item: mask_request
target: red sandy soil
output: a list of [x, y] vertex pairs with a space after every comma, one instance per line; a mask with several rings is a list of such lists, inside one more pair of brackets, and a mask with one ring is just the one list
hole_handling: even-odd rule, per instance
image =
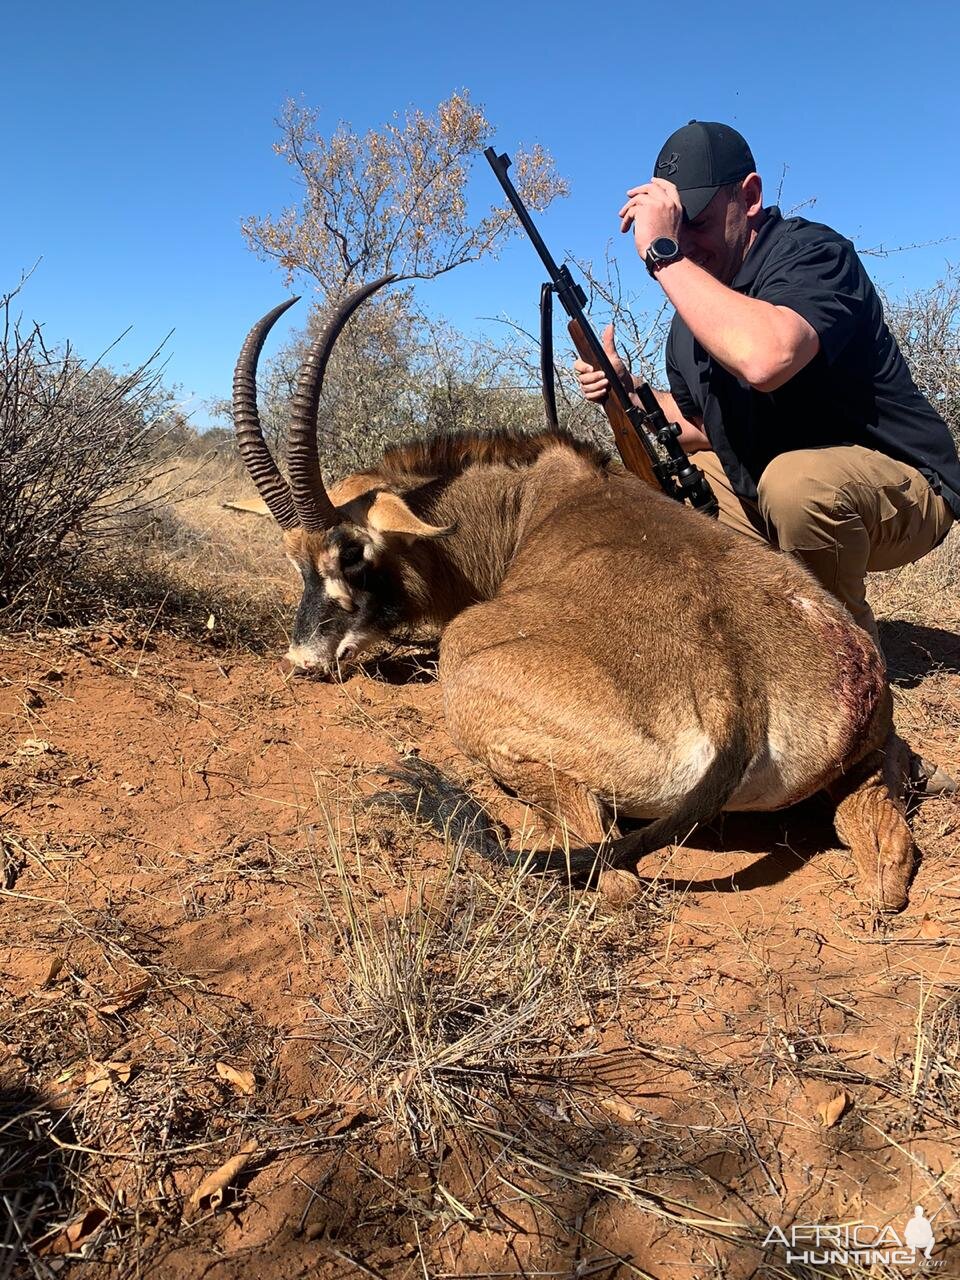
[[[403, 911], [407, 884], [439, 875], [448, 852], [401, 815], [379, 815], [360, 800], [378, 785], [374, 770], [410, 748], [454, 773], [510, 823], [518, 814], [449, 743], [429, 660], [384, 660], [338, 685], [285, 680], [276, 661], [118, 631], [51, 635], [0, 651], [0, 820], [7, 863], [0, 968], [5, 1089], [39, 1107], [66, 1110], [73, 1128], [61, 1130], [59, 1209], [45, 1209], [25, 1233], [59, 1274], [205, 1277], [561, 1275], [723, 1277], [786, 1274], [781, 1258], [726, 1239], [717, 1219], [749, 1224], [754, 1232], [796, 1221], [902, 1223], [922, 1203], [939, 1234], [937, 1275], [960, 1275], [959, 1089], [948, 1002], [960, 993], [960, 802], [926, 799], [912, 819], [922, 858], [906, 912], [877, 922], [856, 898], [853, 870], [819, 801], [778, 816], [735, 816], [640, 864], [649, 888], [640, 903], [618, 909], [596, 902], [590, 934], [616, 958], [619, 994], [597, 999], [568, 1044], [587, 1051], [608, 1127], [593, 1138], [592, 1160], [652, 1194], [650, 1206], [572, 1182], [545, 1192], [553, 1215], [501, 1186], [495, 1207], [470, 1203], [469, 1155], [449, 1175], [466, 1210], [456, 1213], [371, 1104], [335, 1083], [318, 1041], [317, 1010], [344, 987], [344, 957], [333, 922], [342, 898], [331, 852], [331, 824], [373, 912]], [[899, 676], [898, 713], [911, 742], [955, 772], [960, 770], [960, 675], [930, 658], [930, 636], [887, 629]], [[218, 1212], [191, 1212], [188, 1198], [205, 1175], [235, 1153], [251, 1132], [261, 1145]], [[254, 1072], [252, 1094], [217, 1077], [216, 1061]], [[5, 1193], [28, 1186], [42, 1156], [31, 1148]], [[138, 1181], [134, 1166], [168, 1147], [172, 1153]], [[842, 1116], [825, 1125], [820, 1109], [844, 1093]], [[98, 1088], [94, 1065], [124, 1063]]]

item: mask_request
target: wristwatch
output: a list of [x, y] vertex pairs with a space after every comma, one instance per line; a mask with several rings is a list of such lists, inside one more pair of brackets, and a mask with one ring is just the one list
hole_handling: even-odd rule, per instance
[[662, 236], [654, 239], [649, 246], [644, 259], [648, 272], [654, 277], [658, 268], [678, 260], [683, 256], [677, 241], [671, 237]]

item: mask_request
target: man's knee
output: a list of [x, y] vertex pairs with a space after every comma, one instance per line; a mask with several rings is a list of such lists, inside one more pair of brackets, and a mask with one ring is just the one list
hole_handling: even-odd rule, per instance
[[870, 539], [860, 511], [852, 497], [849, 473], [828, 450], [801, 450], [777, 456], [765, 470], [758, 485], [758, 504], [772, 536], [782, 549], [796, 555], [825, 588], [846, 606], [857, 622], [877, 641], [876, 625], [865, 596], [865, 578], [870, 548]]
[[824, 458], [821, 450], [798, 450], [778, 455], [768, 464], [758, 483], [758, 506], [773, 538], [785, 549], [823, 546], [826, 531], [853, 514], [845, 498], [842, 481], [835, 464]]

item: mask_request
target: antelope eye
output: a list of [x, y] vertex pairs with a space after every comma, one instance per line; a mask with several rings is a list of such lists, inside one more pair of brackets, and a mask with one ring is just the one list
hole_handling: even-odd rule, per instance
[[356, 543], [348, 543], [341, 548], [340, 553], [340, 565], [342, 570], [348, 570], [356, 567], [363, 562], [363, 550], [362, 546]]

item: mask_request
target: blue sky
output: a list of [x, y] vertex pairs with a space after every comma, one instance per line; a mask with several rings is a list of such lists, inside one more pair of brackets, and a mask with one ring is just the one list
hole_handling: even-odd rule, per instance
[[[659, 299], [614, 217], [627, 187], [647, 178], [664, 137], [689, 118], [727, 120], [747, 136], [772, 195], [785, 163], [784, 207], [817, 197], [812, 215], [868, 246], [933, 241], [960, 233], [957, 143], [960, 9], [953, 3], [860, 3], [634, 5], [532, 4], [368, 3], [358, 6], [289, 0], [271, 4], [169, 1], [150, 5], [55, 2], [44, 6], [7, 5], [4, 17], [6, 119], [0, 211], [0, 290], [10, 287], [38, 258], [43, 259], [22, 297], [23, 313], [43, 323], [49, 341], [71, 340], [80, 353], [92, 358], [130, 325], [132, 330], [111, 359], [133, 364], [172, 330], [168, 377], [181, 385], [200, 425], [209, 420], [200, 401], [227, 393], [237, 348], [250, 323], [286, 294], [279, 272], [247, 250], [238, 228], [244, 215], [277, 212], [296, 197], [290, 168], [272, 152], [279, 108], [290, 95], [320, 108], [331, 130], [341, 118], [364, 130], [410, 104], [429, 110], [456, 88], [467, 88], [495, 126], [498, 150], [538, 141], [549, 148], [572, 190], [539, 221], [553, 253], [600, 258], [611, 237], [626, 280], [651, 309]], [[516, 241], [500, 257], [418, 286], [423, 303], [472, 332], [500, 313], [531, 323], [542, 269], [526, 242]], [[957, 240], [867, 263], [876, 280], [896, 292], [932, 282], [960, 253]], [[472, 190], [490, 196], [494, 181], [480, 157]]]

